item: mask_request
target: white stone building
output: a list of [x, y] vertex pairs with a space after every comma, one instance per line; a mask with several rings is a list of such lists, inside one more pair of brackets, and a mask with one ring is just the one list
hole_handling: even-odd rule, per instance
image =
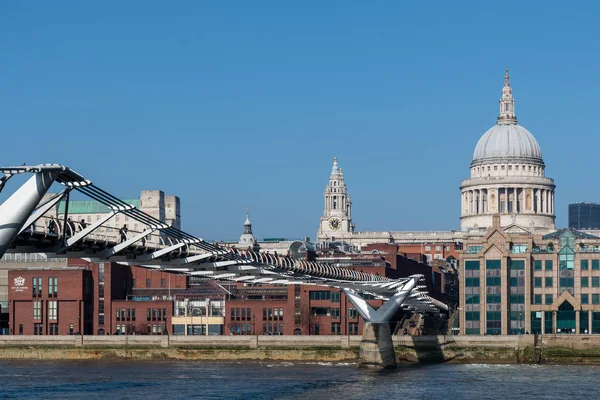
[[545, 165], [540, 147], [532, 134], [526, 129], [518, 124], [514, 109], [514, 102], [507, 69], [500, 104], [500, 113], [496, 125], [487, 131], [480, 139], [476, 146], [471, 164], [471, 177], [461, 182], [461, 230], [466, 231], [474, 229], [487, 229], [492, 226], [492, 216], [498, 212], [501, 217], [501, 226], [505, 227], [514, 224], [524, 228], [531, 232], [547, 232], [555, 230], [554, 195], [555, 185], [552, 179], [545, 177]]
[[317, 242], [334, 241], [345, 241], [360, 247], [367, 244], [384, 242], [401, 244], [420, 243], [442, 243], [461, 242], [468, 237], [482, 237], [492, 225], [492, 215], [500, 214], [501, 226], [511, 232], [544, 234], [555, 230], [554, 195], [555, 185], [552, 179], [545, 177], [545, 166], [539, 144], [530, 132], [518, 124], [514, 109], [514, 102], [507, 69], [500, 104], [500, 112], [496, 125], [484, 133], [477, 144], [471, 164], [471, 177], [460, 184], [461, 195], [460, 230], [444, 231], [393, 231], [355, 232], [351, 214], [352, 205], [342, 171], [335, 159], [324, 194], [325, 202], [317, 234]]

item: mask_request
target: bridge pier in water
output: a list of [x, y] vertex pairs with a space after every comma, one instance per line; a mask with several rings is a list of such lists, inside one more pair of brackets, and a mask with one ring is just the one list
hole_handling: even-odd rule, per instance
[[373, 368], [392, 369], [397, 367], [391, 331], [389, 323], [378, 323], [366, 322], [363, 328], [362, 340], [360, 346], [359, 367], [366, 368]]
[[357, 311], [366, 322], [363, 331], [360, 349], [360, 354], [359, 367], [370, 368], [395, 368], [397, 367], [390, 325], [392, 318], [407, 299], [416, 285], [419, 277], [415, 276], [410, 279], [405, 285], [392, 296], [380, 307], [376, 310], [368, 304], [366, 300], [355, 291], [351, 289], [343, 289], [350, 302], [356, 307]]

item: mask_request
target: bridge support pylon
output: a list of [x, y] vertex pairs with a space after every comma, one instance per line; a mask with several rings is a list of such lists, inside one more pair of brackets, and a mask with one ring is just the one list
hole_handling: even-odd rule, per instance
[[359, 367], [366, 368], [392, 369], [397, 367], [390, 325], [391, 320], [416, 285], [418, 278], [414, 278], [409, 281], [377, 310], [368, 304], [367, 301], [352, 289], [342, 289], [352, 304], [356, 307], [357, 311], [365, 321], [360, 348]]
[[0, 206], [0, 259], [10, 247], [31, 214], [38, 205], [50, 187], [54, 182], [60, 172], [37, 172]]

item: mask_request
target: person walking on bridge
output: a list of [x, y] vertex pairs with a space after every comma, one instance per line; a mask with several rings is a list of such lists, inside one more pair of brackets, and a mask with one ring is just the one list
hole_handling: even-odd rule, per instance
[[122, 228], [119, 230], [120, 238], [120, 243], [122, 243], [126, 241], [127, 239], [127, 235], [128, 229], [126, 224], [124, 224]]
[[52, 217], [51, 215], [48, 225], [48, 233], [51, 234], [55, 234], [56, 232], [56, 222], [53, 215]]

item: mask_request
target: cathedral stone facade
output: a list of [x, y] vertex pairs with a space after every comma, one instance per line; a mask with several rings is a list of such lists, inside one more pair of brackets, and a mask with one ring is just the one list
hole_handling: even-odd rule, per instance
[[500, 111], [496, 125], [483, 134], [476, 146], [470, 168], [470, 178], [462, 181], [460, 187], [461, 193], [460, 230], [415, 232], [407, 231], [393, 231], [359, 232], [355, 231], [351, 215], [352, 205], [342, 172], [336, 158], [324, 194], [325, 205], [317, 234], [317, 242], [330, 241], [344, 241], [360, 247], [372, 243], [427, 243], [436, 244], [461, 242], [468, 238], [482, 238], [491, 227], [494, 214], [500, 216], [500, 226], [510, 232], [526, 232], [534, 234], [545, 234], [555, 230], [554, 192], [556, 187], [552, 178], [545, 177], [545, 165], [540, 147], [533, 135], [517, 123], [512, 92], [507, 68], [500, 103]]
[[481, 228], [487, 229], [491, 227], [493, 214], [501, 214], [501, 227], [514, 224], [536, 232], [547, 232], [555, 229], [554, 194], [555, 185], [552, 179], [545, 177], [545, 167], [540, 147], [531, 133], [526, 129], [518, 124], [514, 109], [514, 102], [507, 69], [500, 104], [500, 113], [497, 120], [497, 124], [486, 132], [477, 143], [471, 165], [471, 177], [461, 183], [461, 230], [465, 231]]

